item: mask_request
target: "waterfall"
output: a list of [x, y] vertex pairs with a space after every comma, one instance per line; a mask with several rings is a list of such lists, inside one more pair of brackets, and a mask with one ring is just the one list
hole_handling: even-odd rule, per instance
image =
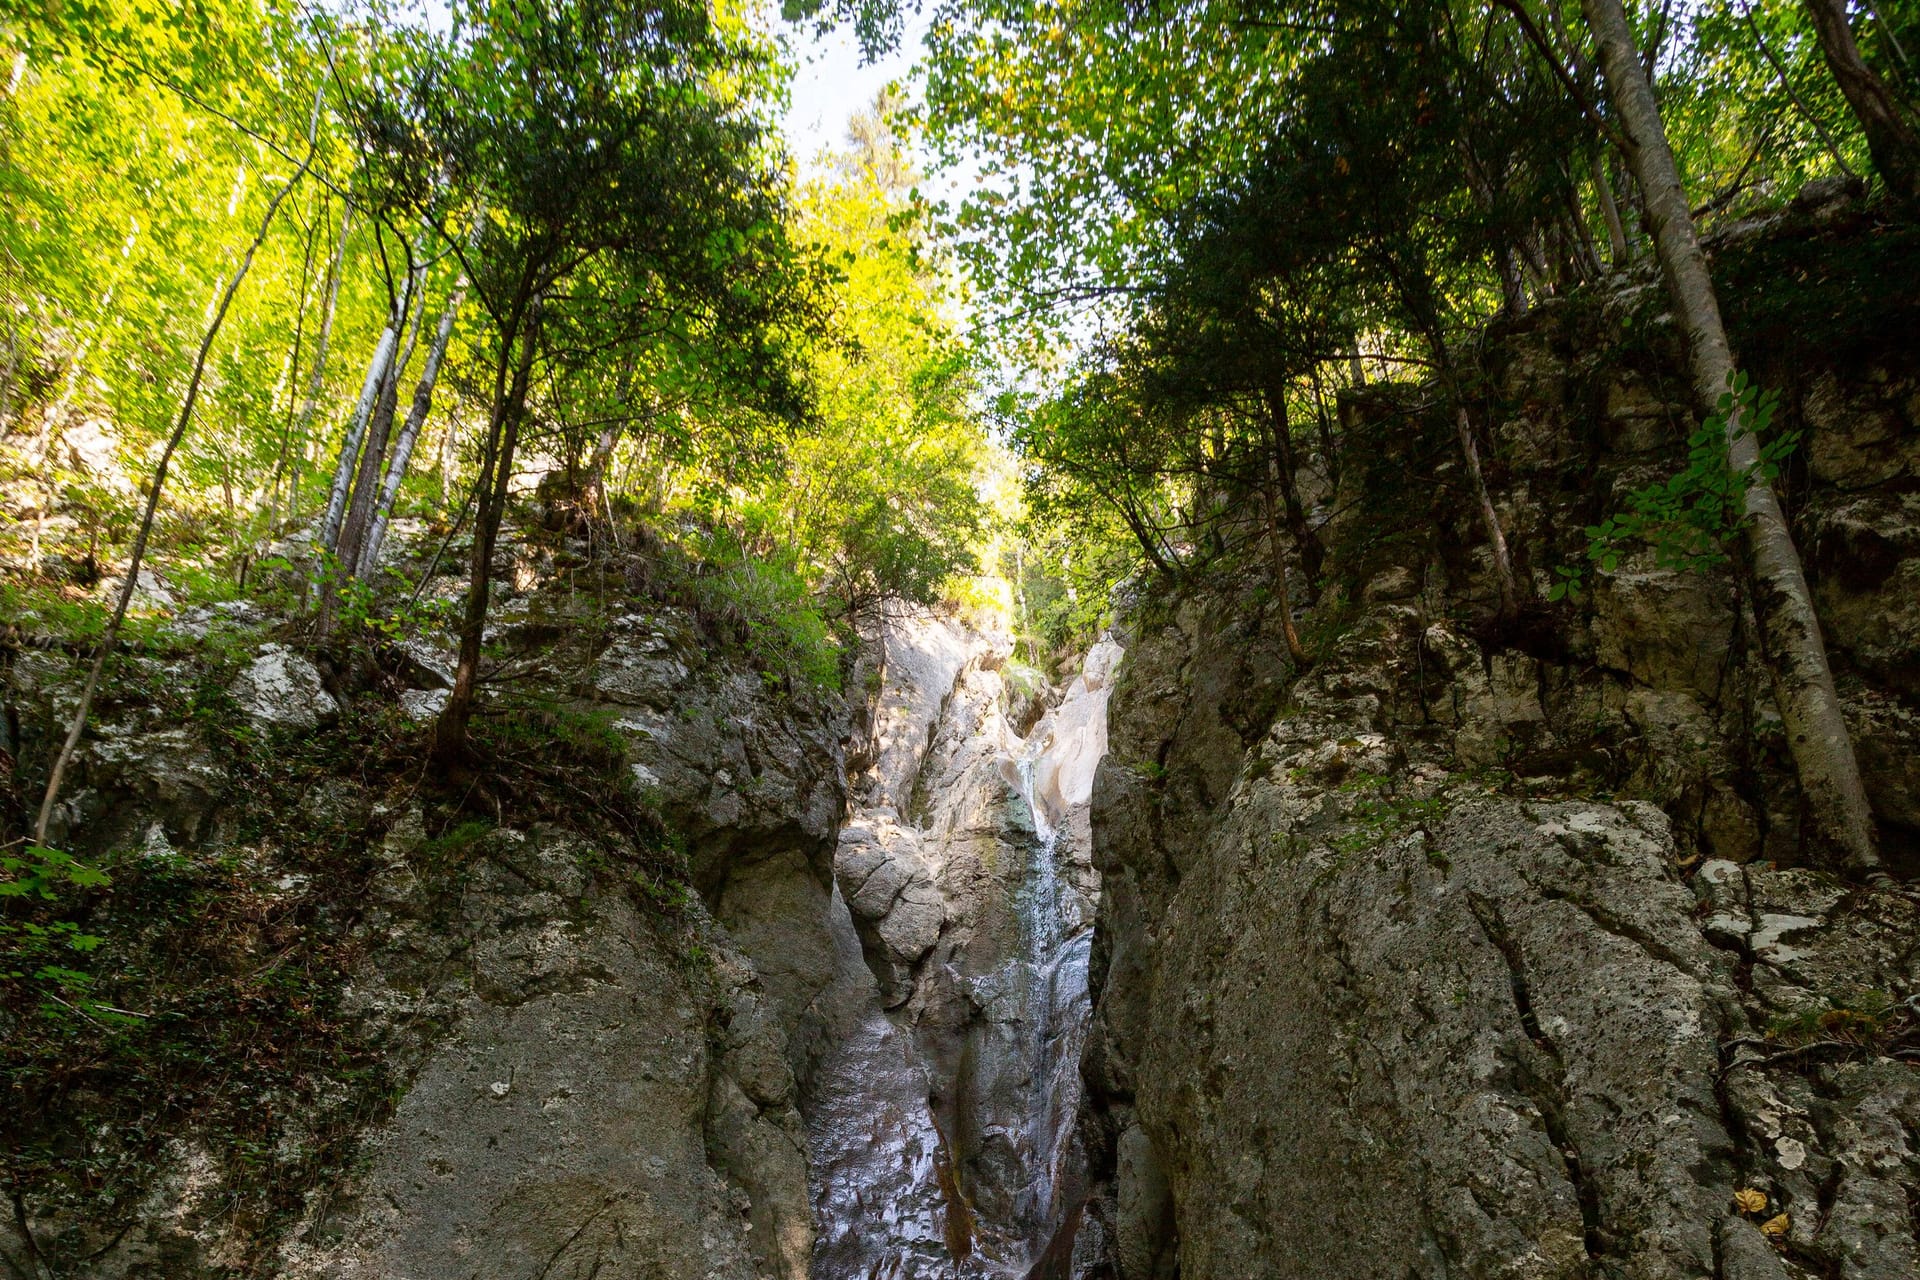
[[1079, 1061], [1089, 1018], [1087, 972], [1097, 878], [1091, 867], [1087, 813], [1095, 768], [1106, 747], [1105, 707], [1118, 645], [1098, 644], [1077, 677], [1024, 739], [1007, 725], [1002, 671], [1010, 642], [945, 623], [897, 625], [887, 636], [889, 683], [871, 729], [876, 765], [859, 784], [836, 871], [844, 918], [846, 1027], [816, 1071], [808, 1115], [818, 1233], [813, 1280], [980, 1280], [1025, 1277], [1079, 1201], [1081, 1169], [1073, 1137], [1080, 1096]]

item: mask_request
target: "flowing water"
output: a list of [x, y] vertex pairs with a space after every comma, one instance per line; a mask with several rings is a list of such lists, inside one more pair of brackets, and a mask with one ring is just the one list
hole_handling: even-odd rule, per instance
[[1089, 655], [1086, 669], [1024, 740], [1006, 726], [996, 660], [941, 668], [892, 713], [928, 745], [913, 763], [914, 778], [871, 789], [872, 810], [854, 817], [891, 831], [903, 823], [893, 797], [914, 792], [912, 849], [947, 896], [941, 940], [913, 969], [910, 996], [883, 1010], [873, 972], [852, 968], [863, 952], [851, 918], [844, 918], [844, 982], [868, 986], [860, 1013], [818, 1071], [808, 1120], [818, 1235], [813, 1280], [972, 1280], [1025, 1276], [1078, 1202], [1081, 1169], [1073, 1135], [1080, 1097], [1079, 1061], [1089, 1018], [1087, 977], [1094, 895], [1086, 815], [1094, 769], [1105, 750], [1108, 683], [1120, 650], [1105, 643]]

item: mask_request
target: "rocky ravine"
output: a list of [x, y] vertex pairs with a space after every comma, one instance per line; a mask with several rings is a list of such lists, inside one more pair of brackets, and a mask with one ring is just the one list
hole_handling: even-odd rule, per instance
[[[472, 821], [421, 795], [416, 729], [435, 711], [447, 671], [431, 645], [409, 641], [373, 671], [324, 669], [270, 635], [274, 621], [239, 606], [176, 616], [174, 649], [128, 658], [132, 690], [205, 686], [184, 715], [134, 694], [102, 707], [54, 839], [117, 870], [95, 914], [117, 965], [167, 962], [185, 932], [222, 933], [196, 980], [130, 1014], [204, 1037], [207, 1017], [251, 1016], [258, 977], [317, 946], [344, 966], [295, 999], [317, 1014], [317, 1042], [277, 1034], [252, 1084], [214, 1076], [197, 1103], [141, 1096], [102, 1062], [117, 1103], [102, 1102], [88, 1076], [44, 1084], [42, 1115], [16, 1118], [42, 1169], [109, 1170], [21, 1186], [20, 1218], [0, 1222], [0, 1251], [33, 1280], [270, 1275], [336, 1280], [636, 1277], [714, 1280], [1023, 1275], [1082, 1193], [1074, 1134], [1094, 888], [1086, 815], [1116, 647], [1097, 648], [1085, 676], [1056, 698], [1034, 672], [1009, 679], [1010, 638], [937, 617], [889, 623], [856, 679], [876, 692], [855, 723], [837, 700], [780, 691], [706, 642], [683, 613], [632, 602], [610, 614], [533, 564], [500, 599], [496, 639], [531, 671], [517, 716], [588, 727], [580, 749], [617, 751], [619, 797], [559, 784], [557, 820]], [[12, 701], [43, 720], [69, 696], [73, 664], [57, 653], [21, 653], [12, 665]], [[241, 919], [148, 920], [147, 899], [173, 884], [201, 885]], [[692, 891], [665, 882], [615, 810], [658, 815]], [[217, 678], [197, 646], [241, 657]], [[231, 990], [236, 1012], [188, 1012]]]
[[1011, 639], [928, 618], [888, 622], [877, 652], [863, 748], [854, 764], [852, 813], [840, 836], [836, 876], [867, 964], [868, 1007], [861, 1029], [822, 1070], [823, 1094], [809, 1113], [822, 1235], [814, 1273], [821, 1280], [1024, 1275], [1079, 1202], [1082, 1155], [1072, 1139], [1079, 1098], [1078, 1062], [1086, 1017], [1086, 962], [1096, 890], [1086, 818], [1094, 767], [1105, 750], [1105, 708], [1118, 646], [1098, 645], [1056, 706], [1008, 681]]
[[[1743, 355], [1805, 433], [1790, 492], [1894, 881], [1854, 884], [1808, 865], [1798, 792], [1734, 582], [1628, 561], [1573, 602], [1492, 620], [1484, 540], [1451, 466], [1451, 428], [1414, 389], [1376, 388], [1341, 405], [1346, 466], [1312, 480], [1329, 566], [1301, 628], [1318, 661], [1304, 672], [1287, 661], [1261, 554], [1150, 597], [1057, 696], [1008, 663], [1008, 640], [938, 618], [892, 622], [853, 683], [866, 706], [775, 688], [673, 609], [574, 589], [585, 547], [512, 548], [496, 625], [522, 686], [520, 739], [502, 716], [490, 793], [422, 798], [417, 731], [446, 675], [420, 646], [325, 670], [274, 639], [275, 622], [226, 605], [173, 619], [187, 642], [126, 654], [61, 811], [56, 842], [115, 870], [83, 903], [142, 1005], [0, 1015], [14, 1108], [0, 1264], [32, 1280], [207, 1280], [238, 1275], [397, 1280], [945, 1280], [949, 1277], [1351, 1280], [1900, 1280], [1920, 1273], [1920, 910], [1909, 880], [1920, 845], [1920, 368], [1900, 337], [1919, 323], [1834, 334], [1822, 352], [1743, 337]], [[1624, 491], [1673, 470], [1691, 415], [1654, 283], [1627, 281], [1606, 297], [1552, 301], [1492, 336], [1489, 474], [1521, 567], [1542, 583]], [[55, 651], [10, 652], [6, 751], [44, 751], [77, 667]], [[1793, 251], [1844, 264], [1843, 242]]]

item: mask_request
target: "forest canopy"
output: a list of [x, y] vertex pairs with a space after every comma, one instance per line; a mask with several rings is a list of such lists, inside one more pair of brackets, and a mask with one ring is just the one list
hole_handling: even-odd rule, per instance
[[710, 608], [754, 632], [769, 671], [835, 682], [847, 628], [888, 600], [924, 606], [963, 590], [987, 545], [987, 435], [951, 296], [954, 275], [915, 217], [890, 121], [871, 113], [838, 161], [802, 179], [776, 128], [789, 66], [764, 14], [702, 4], [462, 3], [423, 10], [231, 0], [174, 7], [117, 1], [29, 8], [0, 24], [7, 57], [0, 121], [0, 178], [9, 215], [0, 226], [0, 461], [6, 484], [6, 613], [23, 628], [107, 629], [149, 496], [156, 496], [142, 568], [154, 589], [199, 600], [291, 589], [319, 638], [390, 616], [382, 544], [396, 525], [467, 550], [468, 614], [444, 619], [464, 640], [462, 674], [478, 672], [488, 579], [502, 525], [523, 526], [536, 499], [546, 523], [604, 544], [660, 539]]
[[[770, 680], [836, 684], [860, 624], [880, 610], [1004, 595], [1030, 657], [1040, 662], [1099, 630], [1115, 586], [1252, 555], [1271, 573], [1296, 663], [1314, 658], [1292, 622], [1327, 589], [1325, 536], [1343, 470], [1367, 462], [1345, 406], [1395, 387], [1447, 426], [1433, 465], [1475, 517], [1491, 612], [1509, 632], [1636, 549], [1734, 564], [1756, 584], [1788, 720], [1822, 741], [1846, 739], [1779, 487], [1787, 443], [1762, 438], [1767, 409], [1728, 342], [1702, 237], [1820, 189], [1866, 195], [1896, 221], [1920, 203], [1920, 20], [1908, 5], [1832, 0], [1332, 3], [1255, 0], [800, 0], [784, 10], [701, 0], [463, 0], [425, 7], [279, 0], [104, 1], [19, 8], [5, 19], [0, 129], [0, 442], [6, 611], [16, 627], [98, 640], [95, 683], [122, 629], [146, 626], [159, 592], [207, 602], [275, 593], [318, 646], [427, 626], [459, 650], [434, 749], [457, 760], [480, 689], [502, 666], [487, 646], [489, 605], [508, 550], [535, 534], [639, 558], [648, 589], [692, 603], [752, 652]], [[1481, 335], [1537, 307], [1656, 270], [1684, 332], [1703, 437], [1690, 468], [1595, 527], [1585, 561], [1554, 566], [1515, 548], [1487, 478], [1502, 466]], [[810, 169], [788, 153], [778, 127], [798, 47], [842, 23], [873, 53], [922, 30], [919, 81], [853, 121], [842, 154]], [[1871, 862], [1851, 763], [1844, 752], [1798, 763], [1850, 859]], [[459, 566], [465, 586], [424, 592], [420, 549], [429, 575]]]

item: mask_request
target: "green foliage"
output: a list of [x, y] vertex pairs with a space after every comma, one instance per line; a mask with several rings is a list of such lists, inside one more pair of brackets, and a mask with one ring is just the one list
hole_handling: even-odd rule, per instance
[[84, 905], [88, 890], [104, 889], [112, 882], [107, 873], [55, 849], [30, 844], [20, 854], [0, 854], [0, 908], [10, 899], [21, 900], [22, 911], [0, 915], [0, 984], [16, 989], [6, 994], [13, 999], [40, 997], [42, 1010], [49, 1015], [113, 1019], [118, 1013], [100, 1007], [87, 996], [93, 981], [92, 974], [75, 966], [100, 947], [106, 938], [86, 930], [79, 921], [61, 916]]
[[846, 634], [833, 628], [820, 610], [808, 578], [788, 559], [755, 557], [732, 538], [707, 538], [702, 566], [692, 582], [697, 608], [738, 635], [747, 655], [770, 687], [792, 680], [817, 689], [839, 689]]
[[465, 861], [469, 853], [484, 839], [498, 829], [496, 824], [490, 820], [475, 818], [457, 821], [441, 833], [425, 841], [417, 851], [417, 857], [426, 866], [438, 868], [457, 865]]
[[816, 597], [812, 609], [837, 621], [856, 622], [889, 600], [931, 605], [979, 567], [977, 550], [991, 519], [979, 490], [989, 447], [972, 401], [976, 389], [972, 357], [942, 313], [946, 291], [912, 206], [902, 191], [886, 185], [892, 137], [883, 133], [868, 142], [883, 154], [811, 183], [801, 192], [801, 229], [834, 272], [829, 295], [838, 324], [807, 348], [818, 414], [784, 443], [782, 465], [744, 495], [729, 495], [711, 517], [740, 529], [740, 546], [767, 570], [732, 585], [738, 595], [791, 589], [780, 572], [794, 574]]
[[451, 623], [458, 614], [455, 601], [436, 598], [419, 598], [411, 593], [411, 585], [403, 575], [390, 570], [383, 577], [343, 579], [339, 586], [338, 623], [346, 632], [397, 640], [435, 632]]
[[87, 866], [65, 852], [37, 845], [29, 845], [21, 855], [0, 854], [0, 898], [37, 897], [50, 900], [56, 898], [59, 890], [70, 886], [82, 889], [104, 887], [111, 883], [110, 877], [99, 869]]
[[1836, 1044], [1873, 1052], [1884, 1050], [1889, 1040], [1910, 1029], [1912, 1011], [1884, 991], [1868, 989], [1828, 998], [1819, 1006], [1776, 1018], [1766, 1027], [1766, 1040], [1787, 1048], [1800, 1048], [1817, 1044]]
[[[1755, 483], [1771, 484], [1799, 443], [1798, 431], [1772, 431], [1779, 395], [1757, 388], [1744, 374], [1736, 374], [1733, 387], [1723, 395], [1717, 408], [1689, 438], [1688, 466], [1665, 480], [1629, 493], [1625, 509], [1586, 529], [1588, 562], [1602, 572], [1614, 572], [1623, 556], [1634, 544], [1648, 545], [1660, 567], [1701, 573], [1728, 561], [1727, 543], [1745, 526], [1745, 493]], [[1728, 422], [1758, 441], [1758, 461], [1736, 474], [1727, 459]], [[1578, 595], [1586, 582], [1584, 566], [1558, 566], [1549, 599], [1556, 600]]]
[[[1114, 621], [1117, 591], [1137, 570], [1138, 552], [1130, 537], [1105, 507], [1096, 506], [1078, 513], [1058, 513], [1051, 525], [1036, 513], [1024, 523], [1013, 543], [1003, 549], [998, 570], [1015, 587], [1014, 622], [1022, 653], [1037, 669], [1050, 670], [1062, 659], [1085, 652]], [[1037, 503], [1043, 510], [1058, 511]]]

